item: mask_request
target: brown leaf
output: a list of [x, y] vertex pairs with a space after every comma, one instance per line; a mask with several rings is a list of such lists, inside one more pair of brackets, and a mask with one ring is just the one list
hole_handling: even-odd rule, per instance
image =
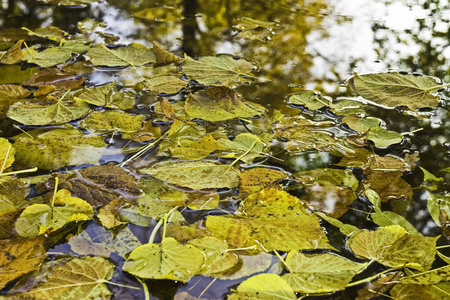
[[239, 175], [240, 179], [239, 198], [245, 198], [251, 194], [259, 191], [266, 187], [270, 187], [277, 184], [277, 182], [288, 177], [289, 175], [283, 172], [277, 170], [266, 168], [254, 168], [243, 172]]
[[35, 86], [39, 86], [50, 85], [55, 87], [58, 89], [73, 89], [77, 88], [83, 84], [85, 80], [84, 77], [78, 78], [73, 73], [60, 71], [59, 69], [55, 68], [47, 68], [34, 75], [24, 82], [23, 81], [22, 85]]
[[[74, 174], [55, 174], [59, 179], [58, 189], [65, 189], [70, 191], [72, 196], [80, 198], [86, 201], [95, 207], [101, 206], [121, 197], [125, 199], [129, 202], [134, 202], [140, 193], [140, 188], [134, 177], [121, 168], [108, 163], [107, 165], [88, 167], [79, 171], [78, 175]], [[54, 188], [54, 179], [43, 184], [36, 185], [36, 188], [40, 194], [45, 191], [52, 191]]]
[[156, 64], [160, 65], [161, 64], [169, 64], [175, 62], [179, 62], [183, 60], [182, 58], [177, 56], [170, 52], [165, 50], [155, 41], [153, 41], [153, 46], [152, 50], [156, 57]]
[[382, 171], [375, 171], [370, 174], [368, 178], [363, 181], [368, 187], [376, 191], [380, 196], [382, 201], [386, 202], [390, 200], [402, 198], [406, 198], [411, 199], [413, 195], [413, 189], [402, 177], [403, 172], [401, 171], [386, 172]]
[[28, 273], [37, 269], [41, 263], [46, 257], [46, 251], [43, 246], [45, 238], [44, 235], [32, 239], [24, 238], [19, 238], [8, 240], [0, 240], [0, 290], [7, 285], [7, 283]]
[[392, 272], [385, 274], [381, 275], [379, 279], [370, 283], [362, 288], [358, 290], [358, 295], [355, 300], [364, 300], [377, 298], [381, 295], [386, 293], [400, 278], [402, 274], [401, 272]]
[[10, 48], [8, 50], [2, 57], [0, 61], [3, 64], [15, 64], [20, 63], [23, 59], [22, 53], [21, 50], [21, 46], [24, 41], [25, 40], [20, 40]]
[[310, 186], [305, 186], [306, 194], [299, 198], [305, 200], [314, 210], [323, 212], [329, 216], [334, 218], [338, 218], [347, 212], [349, 204], [350, 206], [356, 198], [356, 194], [351, 190], [345, 187], [341, 187], [330, 185], [315, 184]]

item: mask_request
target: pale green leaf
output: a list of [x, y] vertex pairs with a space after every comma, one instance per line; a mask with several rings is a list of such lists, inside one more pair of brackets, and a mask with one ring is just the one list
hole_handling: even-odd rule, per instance
[[211, 153], [222, 148], [220, 143], [214, 139], [211, 135], [208, 135], [203, 138], [198, 140], [192, 140], [187, 138], [178, 140], [178, 147], [169, 148], [173, 157], [176, 157], [182, 159], [199, 159], [207, 157]]
[[27, 237], [35, 237], [44, 233], [47, 229], [56, 230], [62, 227], [66, 224], [72, 221], [79, 221], [92, 219], [94, 214], [92, 206], [84, 200], [75, 197], [71, 197], [69, 191], [62, 189], [57, 192], [55, 196], [54, 202], [52, 205], [46, 204], [33, 204], [25, 209], [17, 220], [15, 224], [16, 229], [19, 235]]
[[417, 76], [410, 74], [388, 73], [374, 73], [376, 74], [356, 75], [349, 80], [349, 84], [352, 89], [361, 96], [366, 99], [387, 107], [406, 106], [412, 110], [424, 107], [435, 107], [438, 103], [437, 97], [432, 94], [438, 91], [442, 86], [435, 78], [428, 76]]
[[348, 187], [352, 189], [352, 190], [356, 190], [359, 184], [358, 179], [354, 176], [352, 172], [348, 170], [336, 169], [325, 168], [321, 169], [317, 169], [308, 171], [304, 171], [293, 174], [293, 176], [300, 180], [303, 184], [308, 185], [312, 184], [317, 183], [328, 185], [333, 185], [343, 187]]
[[44, 27], [38, 28], [33, 31], [27, 28], [23, 27], [21, 29], [26, 30], [28, 35], [32, 36], [36, 36], [42, 38], [43, 38], [54, 41], [60, 41], [63, 37], [67, 35], [64, 31], [57, 27], [53, 26], [46, 26], [48, 27]]
[[86, 55], [92, 63], [96, 66], [106, 66], [110, 67], [127, 66], [142, 66], [147, 64], [156, 62], [156, 58], [151, 49], [137, 43], [132, 43], [124, 47], [110, 48], [103, 44], [98, 44], [93, 47], [89, 49]]
[[10, 167], [14, 161], [14, 158], [15, 150], [12, 146], [7, 139], [1, 138], [0, 139], [0, 173], [1, 173], [6, 169]]
[[342, 234], [347, 235], [345, 236], [350, 236], [359, 231], [357, 227], [350, 224], [345, 224], [339, 220], [326, 215], [325, 213], [319, 212], [315, 212], [315, 213], [332, 225], [338, 228]]
[[326, 293], [345, 289], [348, 283], [352, 280], [353, 276], [362, 270], [366, 264], [359, 263], [351, 261], [345, 258], [332, 253], [316, 254], [309, 255], [301, 253], [297, 251], [291, 251], [286, 258], [286, 266], [290, 272], [281, 277], [292, 287], [295, 292], [306, 293]]
[[434, 221], [438, 226], [442, 226], [443, 224], [443, 220], [441, 220], [441, 211], [447, 215], [448, 216], [450, 216], [450, 197], [449, 195], [445, 195], [435, 194], [428, 191], [427, 192], [428, 199], [427, 202], [427, 206], [429, 213]]
[[406, 284], [410, 284], [431, 285], [436, 284], [445, 281], [449, 281], [450, 273], [450, 264], [442, 267], [425, 272], [407, 276], [401, 279], [401, 283]]
[[95, 87], [85, 90], [80, 93], [75, 95], [74, 99], [83, 101], [96, 106], [104, 106], [110, 108], [117, 108], [122, 110], [126, 110], [132, 108], [135, 104], [135, 100], [134, 96], [128, 93], [124, 93], [119, 91], [115, 88], [115, 81], [110, 83], [103, 86]]
[[288, 283], [279, 276], [280, 275], [273, 274], [260, 274], [249, 278], [243, 282], [238, 286], [237, 290], [232, 293], [228, 298], [229, 300], [248, 299], [279, 300], [289, 299], [292, 300], [296, 300], [297, 298], [293, 290]]
[[167, 237], [159, 244], [146, 244], [138, 247], [132, 251], [124, 265], [123, 270], [141, 278], [164, 279], [176, 280], [186, 282], [199, 271], [204, 262], [204, 257], [201, 251], [193, 246], [180, 244], [173, 238]]
[[144, 79], [143, 83], [144, 85], [144, 89], [150, 90], [152, 92], [158, 94], [162, 93], [169, 94], [175, 94], [179, 92], [179, 91], [187, 86], [187, 82], [183, 80], [176, 76], [170, 75], [163, 75], [159, 76], [152, 76], [154, 77]]
[[178, 147], [182, 143], [189, 141], [193, 142], [197, 140], [202, 140], [206, 135], [206, 130], [204, 127], [192, 122], [184, 122], [179, 120], [175, 120], [172, 124], [169, 130], [167, 137], [161, 142], [159, 147], [158, 156], [171, 156], [172, 150]]
[[392, 226], [381, 227], [374, 231], [363, 230], [358, 233], [353, 235], [347, 242], [347, 246], [358, 256], [375, 260], [384, 265], [395, 268], [399, 268], [405, 266], [420, 270], [428, 270], [433, 262], [435, 257], [436, 248], [436, 241], [438, 237], [425, 237], [418, 235], [414, 235], [407, 233], [405, 229], [397, 224]]
[[233, 158], [238, 158], [243, 161], [247, 163], [252, 162], [255, 158], [263, 156], [265, 151], [268, 147], [260, 140], [258, 136], [248, 133], [243, 133], [238, 135], [232, 140], [225, 138], [219, 139], [218, 142], [225, 151], [219, 155], [220, 157]]
[[97, 299], [108, 298], [112, 295], [106, 284], [108, 280], [112, 277], [115, 265], [104, 258], [98, 257], [88, 257], [61, 259], [48, 262], [42, 267], [40, 272], [33, 275], [29, 282], [38, 282], [30, 289], [25, 283], [26, 292], [19, 286], [16, 291], [14, 288], [9, 292], [13, 299], [41, 299], [50, 300], [73, 299]]
[[18, 102], [12, 105], [8, 111], [7, 116], [12, 119], [25, 125], [46, 125], [63, 124], [77, 119], [82, 117], [90, 110], [90, 106], [81, 100], [73, 99], [63, 100], [65, 99], [60, 99], [53, 103], [48, 104], [38, 103], [24, 103]]
[[330, 100], [323, 97], [319, 92], [315, 91], [304, 91], [298, 93], [292, 94], [288, 96], [287, 101], [292, 104], [298, 105], [302, 105], [311, 110], [317, 110], [330, 104], [331, 102]]
[[392, 131], [376, 126], [377, 127], [373, 127], [366, 133], [366, 138], [374, 142], [375, 146], [383, 148], [385, 148], [391, 145], [400, 143], [403, 139], [402, 135], [394, 131]]
[[[248, 81], [248, 77], [253, 77], [250, 73], [254, 67], [252, 63], [244, 59], [235, 59], [233, 56], [224, 54], [225, 55], [209, 56], [205, 56], [195, 60], [186, 56], [184, 64], [182, 68], [183, 73], [187, 75], [190, 80], [194, 80], [201, 84], [208, 85], [225, 85], [229, 86], [241, 82], [245, 80]], [[246, 76], [246, 78], [241, 76]]]
[[86, 45], [84, 41], [78, 40], [67, 40], [63, 39], [60, 43], [60, 49], [72, 52], [73, 53], [83, 53], [87, 51], [90, 47], [89, 45]]
[[380, 119], [375, 118], [371, 117], [366, 117], [362, 118], [355, 115], [351, 115], [349, 116], [345, 116], [342, 120], [342, 122], [347, 124], [350, 128], [354, 130], [360, 134], [364, 134], [365, 133], [372, 128], [380, 125]]
[[41, 67], [46, 68], [65, 62], [71, 58], [72, 54], [71, 50], [66, 50], [59, 48], [48, 48], [42, 51], [37, 51], [33, 48], [27, 48], [22, 51], [23, 58], [29, 63], [37, 64]]
[[434, 182], [443, 182], [444, 180], [445, 179], [441, 177], [437, 177], [430, 172], [423, 168], [424, 167], [419, 166], [419, 167], [422, 171], [424, 175], [423, 181]]
[[237, 187], [239, 183], [239, 178], [240, 170], [231, 165], [226, 165], [210, 161], [195, 161], [171, 160], [157, 163], [151, 167], [146, 169], [141, 169], [139, 173], [149, 174], [156, 178], [166, 181], [173, 184], [194, 189], [223, 188], [226, 187], [230, 188]]
[[253, 116], [262, 114], [264, 112], [264, 108], [258, 107], [253, 103], [253, 107], [246, 103], [241, 101], [237, 93], [233, 90], [225, 86], [214, 86], [189, 95], [185, 103], [185, 109], [190, 118], [199, 118], [208, 121], [222, 121], [237, 118], [249, 118]]

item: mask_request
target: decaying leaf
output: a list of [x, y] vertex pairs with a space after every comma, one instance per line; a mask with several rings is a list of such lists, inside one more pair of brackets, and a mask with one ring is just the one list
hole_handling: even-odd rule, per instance
[[162, 93], [169, 94], [176, 94], [182, 89], [186, 87], [188, 82], [185, 81], [176, 76], [170, 75], [162, 75], [158, 76], [154, 76], [150, 78], [145, 78], [143, 81], [144, 89], [149, 90], [154, 93], [158, 94]]
[[153, 41], [153, 48], [152, 50], [155, 55], [157, 64], [164, 64], [175, 63], [179, 62], [183, 60], [184, 59], [178, 56], [177, 56], [170, 52], [163, 49], [160, 44], [155, 41]]
[[17, 238], [9, 240], [0, 240], [0, 289], [4, 288], [9, 282], [21, 276], [37, 269], [47, 256], [44, 244], [45, 236], [41, 236], [36, 238]]
[[101, 136], [83, 135], [78, 129], [55, 129], [50, 131], [38, 130], [17, 136], [15, 139], [14, 147], [16, 151], [15, 159], [22, 164], [32, 167], [36, 167], [47, 170], [54, 170], [69, 165], [76, 165], [93, 163], [97, 163], [105, 149], [106, 144]]
[[190, 80], [194, 80], [203, 85], [224, 85], [228, 86], [242, 82], [245, 78], [248, 82], [248, 77], [252, 78], [253, 77], [250, 73], [254, 67], [252, 63], [244, 59], [236, 59], [230, 55], [219, 55], [215, 56], [205, 56], [195, 60], [187, 56], [185, 57], [185, 61], [181, 71], [187, 75]]
[[25, 283], [25, 287], [20, 286], [13, 288], [10, 292], [13, 299], [22, 299], [32, 297], [32, 299], [43, 299], [54, 300], [65, 299], [69, 295], [79, 299], [86, 299], [109, 298], [111, 294], [106, 284], [108, 280], [112, 277], [114, 269], [114, 265], [105, 258], [85, 256], [85, 257], [64, 259], [58, 259], [47, 263], [41, 268], [40, 272], [35, 273], [29, 278], [29, 282], [35, 282], [34, 286]]
[[278, 250], [285, 251], [307, 249], [332, 249], [324, 232], [320, 226], [319, 221], [317, 217], [307, 212], [298, 198], [290, 195], [286, 192], [273, 189], [268, 189], [252, 194], [242, 202], [235, 216], [209, 216], [206, 220], [206, 226], [216, 237], [227, 240], [229, 244], [239, 248], [253, 246], [261, 244], [269, 251]]
[[217, 141], [210, 135], [208, 135], [203, 138], [198, 140], [184, 139], [178, 139], [178, 147], [170, 148], [171, 155], [178, 158], [183, 159], [199, 159], [207, 157], [211, 153], [222, 148], [221, 144]]
[[392, 199], [397, 199], [404, 198], [411, 199], [413, 195], [413, 190], [411, 186], [402, 178], [403, 172], [401, 171], [373, 171], [367, 179], [363, 180], [363, 183], [369, 187], [377, 192], [380, 196], [382, 201], [386, 202]]
[[237, 118], [249, 118], [253, 116], [262, 114], [265, 110], [260, 108], [256, 109], [246, 103], [241, 101], [237, 93], [233, 90], [225, 86], [215, 86], [189, 95], [186, 101], [185, 106], [186, 113], [192, 118], [198, 118], [214, 122], [227, 120]]
[[174, 238], [166, 238], [159, 244], [147, 244], [137, 247], [129, 256], [123, 267], [124, 270], [134, 275], [142, 278], [163, 279], [180, 280], [178, 281], [186, 282], [199, 271], [204, 261], [204, 257], [201, 251], [193, 246], [179, 244]]
[[[134, 177], [121, 168], [111, 164], [87, 167], [78, 171], [77, 174], [60, 174], [54, 175], [59, 178], [59, 183], [58, 188], [70, 190], [71, 194], [84, 200], [96, 207], [106, 204], [121, 197], [121, 196], [129, 202], [135, 202], [140, 192], [140, 188]], [[40, 193], [47, 191], [52, 191], [54, 187], [54, 180], [42, 184], [38, 184], [36, 187]]]
[[238, 135], [232, 140], [225, 138], [219, 139], [218, 142], [225, 151], [220, 154], [221, 157], [232, 158], [238, 158], [243, 161], [247, 163], [252, 162], [255, 158], [263, 156], [268, 149], [268, 146], [263, 143], [259, 137], [253, 134], [243, 133]]
[[14, 161], [15, 150], [9, 141], [3, 138], [0, 138], [0, 173], [1, 173], [6, 169], [10, 167]]
[[145, 116], [137, 116], [122, 112], [110, 110], [105, 111], [95, 111], [91, 113], [85, 118], [80, 122], [80, 127], [86, 129], [92, 130], [98, 132], [102, 132], [106, 133], [115, 131], [120, 132], [124, 132], [128, 133], [135, 132], [142, 128]]
[[438, 103], [438, 98], [433, 94], [443, 87], [435, 78], [428, 76], [416, 76], [411, 74], [389, 73], [375, 73], [377, 74], [355, 75], [349, 80], [349, 84], [352, 89], [361, 96], [366, 99], [387, 107], [406, 106], [412, 110], [424, 107], [435, 107]]
[[82, 85], [85, 81], [83, 77], [78, 76], [76, 72], [62, 71], [57, 68], [47, 68], [42, 70], [38, 73], [32, 76], [22, 83], [22, 85], [27, 86], [36, 86], [40, 87], [45, 86], [52, 86], [59, 89], [64, 89], [68, 90], [71, 89], [75, 89]]
[[239, 178], [240, 170], [233, 166], [217, 163], [213, 161], [200, 161], [178, 160], [170, 160], [157, 163], [149, 168], [140, 170], [141, 173], [149, 174], [156, 178], [169, 182], [169, 183], [193, 189], [198, 189], [221, 188], [225, 187], [232, 188], [237, 187], [239, 183]]
[[240, 179], [239, 194], [239, 198], [245, 198], [251, 194], [259, 191], [267, 187], [271, 187], [275, 185], [280, 181], [288, 177], [288, 174], [278, 170], [266, 168], [253, 168], [243, 172], [239, 175]]
[[23, 59], [22, 53], [20, 49], [24, 40], [20, 40], [16, 43], [10, 48], [8, 50], [3, 56], [1, 56], [0, 62], [3, 64], [15, 64], [20, 63]]

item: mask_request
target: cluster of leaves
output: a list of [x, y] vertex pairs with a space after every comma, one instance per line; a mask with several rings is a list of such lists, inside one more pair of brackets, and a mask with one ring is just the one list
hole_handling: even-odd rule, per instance
[[[450, 296], [450, 260], [436, 249], [437, 237], [424, 237], [402, 215], [413, 196], [413, 189], [402, 173], [416, 170], [419, 154], [385, 155], [387, 149], [402, 143], [405, 134], [390, 131], [381, 120], [366, 115], [370, 106], [401, 107], [412, 115], [420, 115], [419, 108], [438, 106], [437, 92], [446, 87], [433, 77], [394, 73], [355, 75], [347, 81], [349, 89], [360, 97], [332, 99], [315, 91], [306, 91], [288, 95], [287, 102], [303, 109], [288, 115], [245, 100], [236, 90], [243, 83], [256, 81], [253, 62], [227, 55], [207, 56], [196, 59], [176, 56], [155, 43], [152, 49], [137, 43], [119, 46], [91, 42], [81, 33], [71, 36], [55, 27], [27, 30], [29, 39], [9, 42], [0, 53], [0, 72], [10, 71], [12, 75], [0, 79], [0, 110], [5, 122], [19, 124], [23, 133], [0, 139], [0, 244], [0, 288], [5, 288], [5, 298], [59, 299], [70, 294], [82, 298], [109, 298], [112, 293], [107, 287], [116, 266], [107, 259], [117, 256], [125, 261], [121, 269], [141, 279], [187, 281], [196, 274], [226, 280], [248, 278], [229, 294], [229, 299], [274, 298], [296, 299], [298, 294], [323, 295], [371, 281], [372, 286], [358, 290], [362, 299], [390, 289], [393, 297], [409, 295], [438, 298]], [[447, 237], [450, 209], [450, 196], [438, 192], [443, 180], [422, 168], [424, 182], [419, 188], [428, 190], [429, 214]], [[340, 159], [336, 164], [320, 168], [297, 170], [275, 168], [285, 156], [274, 152], [275, 146], [283, 148], [283, 154], [296, 155], [311, 151], [327, 152]], [[114, 81], [91, 88], [83, 76], [105, 67], [138, 71], [140, 75], [133, 84], [134, 92]], [[108, 147], [107, 139], [111, 134], [145, 145], [119, 164], [98, 165], [103, 156], [120, 151]], [[338, 221], [356, 199], [370, 202], [367, 213], [374, 226], [371, 231]], [[178, 95], [181, 100], [171, 100], [161, 97], [154, 103], [152, 113], [137, 115], [130, 112], [139, 97], [149, 92], [160, 96]], [[196, 222], [187, 222], [185, 210], [219, 210], [222, 201], [239, 204], [225, 215], [212, 213]], [[72, 256], [47, 260], [47, 250], [56, 244], [51, 237], [63, 238], [71, 247]], [[347, 253], [340, 253], [337, 241], [329, 241], [322, 224], [335, 225], [346, 238]], [[153, 228], [148, 243], [137, 238], [128, 224]], [[146, 160], [139, 160], [137, 169], [129, 166], [148, 150], [158, 147], [158, 153]], [[45, 176], [18, 175], [36, 170], [57, 171]], [[432, 269], [437, 254], [446, 263], [443, 267]], [[384, 270], [378, 274], [371, 273], [369, 265], [377, 264]], [[313, 121], [306, 112], [314, 111], [323, 121]], [[294, 196], [287, 191], [294, 183], [298, 192]], [[90, 220], [90, 230], [83, 231], [82, 223]], [[392, 210], [385, 210], [382, 205], [391, 203]], [[78, 228], [75, 236], [69, 229]], [[351, 282], [357, 274], [361, 280]], [[336, 117], [326, 119], [330, 112]]]

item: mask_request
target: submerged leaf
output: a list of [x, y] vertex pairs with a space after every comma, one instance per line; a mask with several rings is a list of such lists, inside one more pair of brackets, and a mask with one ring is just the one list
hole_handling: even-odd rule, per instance
[[141, 278], [164, 279], [177, 280], [186, 282], [199, 271], [204, 261], [204, 257], [201, 251], [193, 246], [180, 244], [174, 239], [169, 237], [164, 239], [160, 244], [146, 244], [138, 247], [132, 251], [124, 265], [123, 270]]
[[90, 106], [81, 100], [73, 99], [64, 100], [60, 99], [55, 103], [50, 103], [46, 104], [40, 103], [24, 103], [18, 102], [11, 106], [7, 113], [8, 117], [25, 125], [46, 125], [63, 124], [77, 119], [82, 117], [90, 110]]
[[355, 75], [349, 80], [349, 84], [352, 89], [361, 96], [366, 99], [387, 107], [406, 106], [412, 110], [424, 107], [435, 107], [438, 103], [437, 97], [431, 94], [436, 92], [443, 87], [435, 78], [427, 76], [417, 76], [410, 74], [405, 75], [398, 73], [379, 73], [377, 74]]
[[308, 255], [297, 251], [291, 251], [286, 258], [286, 266], [290, 272], [281, 277], [292, 287], [295, 292], [306, 293], [327, 293], [345, 289], [348, 283], [352, 280], [353, 276], [362, 270], [367, 265], [351, 261], [343, 257], [330, 253]]
[[274, 274], [260, 274], [249, 278], [243, 282], [239, 285], [236, 291], [228, 297], [229, 300], [250, 299], [265, 299], [269, 300], [282, 299], [287, 299], [296, 300], [297, 298], [293, 290], [288, 283], [284, 280], [278, 275]]
[[288, 177], [288, 174], [274, 169], [264, 168], [253, 168], [243, 172], [239, 175], [240, 179], [239, 194], [239, 198], [244, 198], [267, 187], [271, 187], [275, 185], [280, 181]]
[[173, 184], [194, 189], [223, 188], [225, 187], [230, 188], [238, 187], [239, 179], [240, 170], [230, 165], [226, 165], [210, 161], [194, 161], [173, 160], [160, 162], [147, 169], [140, 170], [141, 173], [149, 174], [156, 178], [166, 181]]
[[247, 118], [264, 113], [264, 109], [256, 109], [241, 101], [237, 93], [233, 90], [224, 86], [215, 86], [189, 95], [186, 101], [185, 106], [186, 113], [192, 118], [199, 118], [208, 121], [214, 121], [212, 122], [228, 120], [235, 118]]
[[28, 133], [33, 135], [32, 137], [22, 134], [15, 138], [14, 148], [16, 149], [16, 160], [21, 163], [28, 166], [48, 170], [54, 170], [69, 165], [78, 165], [92, 163], [98, 163], [106, 145], [102, 137], [90, 135], [86, 136], [76, 129], [56, 129], [47, 132], [40, 130]]
[[324, 98], [319, 92], [313, 91], [304, 91], [298, 93], [292, 94], [288, 96], [287, 101], [292, 104], [298, 105], [302, 105], [311, 110], [316, 110], [326, 106], [330, 104], [330, 100]]
[[250, 73], [254, 67], [252, 63], [244, 59], [236, 59], [230, 55], [218, 55], [216, 56], [205, 56], [195, 60], [186, 56], [184, 64], [182, 67], [182, 71], [187, 75], [190, 80], [194, 80], [201, 84], [208, 85], [224, 85], [229, 86], [243, 81], [242, 76], [254, 77]]
[[0, 240], [0, 289], [4, 288], [9, 282], [21, 276], [37, 269], [47, 256], [44, 244], [45, 237], [43, 236], [31, 239], [25, 238], [17, 238], [9, 240]]
[[23, 70], [22, 71], [22, 66], [18, 65], [0, 65], [0, 84], [7, 84], [20, 83], [26, 80], [40, 71], [40, 69], [36, 67], [31, 68], [27, 68]]
[[62, 227], [66, 224], [73, 221], [79, 221], [92, 219], [94, 214], [92, 206], [82, 199], [70, 196], [70, 192], [62, 189], [57, 192], [51, 205], [45, 204], [33, 204], [25, 209], [15, 223], [16, 229], [19, 235], [27, 237], [35, 237], [45, 232], [49, 229], [53, 231]]
[[102, 132], [106, 133], [116, 131], [121, 132], [135, 132], [142, 128], [145, 117], [141, 115], [137, 116], [122, 112], [110, 110], [105, 111], [95, 111], [90, 114], [85, 118], [79, 124], [81, 128], [86, 129], [92, 130], [98, 132]]
[[110, 48], [103, 44], [98, 44], [93, 47], [89, 49], [86, 55], [92, 63], [96, 66], [106, 66], [110, 67], [127, 66], [134, 66], [134, 67], [146, 65], [147, 64], [156, 62], [156, 58], [151, 49], [137, 43], [132, 43], [124, 47]]
[[257, 136], [249, 133], [243, 133], [236, 136], [233, 141], [226, 138], [219, 139], [218, 142], [225, 151], [226, 152], [220, 154], [221, 157], [232, 158], [238, 158], [243, 161], [247, 163], [252, 162], [255, 158], [263, 156], [265, 151], [267, 147]]
[[26, 298], [54, 300], [67, 299], [69, 294], [75, 299], [93, 299], [108, 298], [111, 294], [106, 284], [108, 280], [112, 277], [114, 269], [114, 265], [105, 258], [97, 257], [80, 257], [82, 258], [62, 259], [56, 260], [46, 263], [43, 267], [40, 273], [36, 273], [29, 282], [38, 281], [31, 289], [27, 288], [27, 292], [23, 292], [20, 286], [15, 290], [10, 291], [11, 295], [17, 299], [22, 299]]
[[5, 64], [15, 64], [20, 63], [23, 59], [22, 53], [20, 49], [24, 40], [20, 40], [10, 48], [8, 50], [2, 57], [1, 55], [0, 63]]

